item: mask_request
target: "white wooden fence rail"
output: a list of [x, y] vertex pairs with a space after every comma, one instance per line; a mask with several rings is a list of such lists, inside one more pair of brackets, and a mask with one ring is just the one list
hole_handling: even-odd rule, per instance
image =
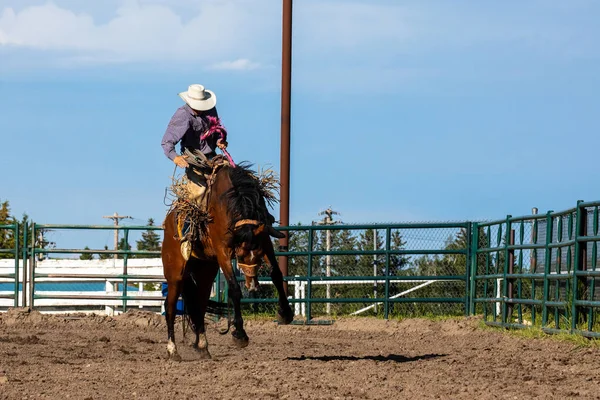
[[[104, 282], [104, 291], [40, 291], [38, 286], [34, 292], [38, 295], [63, 295], [80, 296], [80, 299], [35, 299], [34, 306], [39, 307], [60, 307], [64, 311], [40, 310], [47, 313], [68, 311], [69, 307], [77, 308], [77, 312], [101, 313], [112, 315], [117, 312], [115, 308], [122, 305], [123, 301], [119, 300], [99, 298], [91, 299], [85, 297], [94, 296], [121, 296], [123, 291], [115, 290], [116, 285], [124, 280], [118, 276], [123, 274], [123, 259], [91, 260], [59, 259], [36, 261], [36, 274], [51, 274], [57, 277], [37, 278], [34, 284], [54, 282]], [[135, 285], [139, 288], [134, 292], [128, 289], [128, 295], [137, 299], [127, 300], [127, 306], [141, 308], [148, 307], [164, 309], [164, 300], [156, 300], [156, 297], [162, 296], [160, 285], [164, 280], [161, 258], [144, 259], [139, 257], [127, 260], [127, 276], [144, 276], [144, 279], [128, 277], [128, 286]], [[400, 297], [433, 283], [436, 280], [393, 280], [389, 283], [410, 283], [416, 286], [392, 297]], [[306, 281], [289, 281], [288, 284], [294, 287], [292, 299], [306, 299]], [[311, 285], [371, 284], [384, 282], [380, 280], [357, 281], [341, 280], [339, 281], [313, 281]], [[0, 260], [0, 274], [14, 273], [15, 269], [14, 260]], [[25, 289], [29, 294], [30, 284], [29, 279], [23, 280], [22, 260], [19, 265], [19, 282], [25, 282]], [[0, 298], [0, 308], [14, 307], [14, 299]], [[305, 316], [305, 303], [295, 303], [295, 314]], [[144, 290], [143, 284], [150, 282], [158, 283], [155, 290]], [[9, 284], [14, 284], [14, 280], [6, 278], [0, 278], [0, 283]], [[377, 306], [375, 304], [353, 313], [359, 314]], [[0, 291], [0, 295], [8, 295], [13, 293], [12, 285], [10, 291]], [[19, 290], [18, 303], [22, 307], [22, 292]], [[62, 275], [79, 275], [79, 277], [58, 277]], [[271, 284], [271, 282], [261, 282], [261, 284]], [[99, 279], [98, 275], [107, 276]], [[155, 297], [150, 299], [144, 297]]]

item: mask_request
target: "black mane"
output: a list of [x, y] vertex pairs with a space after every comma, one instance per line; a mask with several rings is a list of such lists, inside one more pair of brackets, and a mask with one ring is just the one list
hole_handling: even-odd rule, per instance
[[[221, 200], [225, 203], [228, 213], [232, 218], [232, 224], [230, 229], [233, 230], [235, 223], [242, 219], [248, 219], [255, 220], [262, 224], [272, 224], [267, 208], [260, 183], [251, 167], [251, 164], [243, 162], [234, 167], [226, 167], [233, 186], [221, 195]], [[249, 242], [252, 240], [252, 228], [250, 225], [248, 228], [238, 229], [233, 240], [238, 243]]]

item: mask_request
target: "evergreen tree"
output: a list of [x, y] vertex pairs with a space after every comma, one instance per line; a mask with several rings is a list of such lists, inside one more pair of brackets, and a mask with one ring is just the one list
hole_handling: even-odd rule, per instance
[[[290, 252], [308, 251], [309, 239], [309, 231], [304, 230], [302, 231], [288, 231], [288, 248]], [[295, 275], [306, 276], [308, 267], [308, 256], [297, 256], [288, 256], [288, 275], [293, 276]], [[275, 249], [279, 248], [279, 244], [278, 240]], [[296, 225], [301, 226], [301, 222]]]
[[[136, 242], [136, 247], [138, 251], [160, 251], [161, 249], [160, 237], [155, 230], [150, 229], [142, 233], [142, 239], [137, 241]], [[148, 254], [139, 256], [139, 257], [150, 258], [157, 258], [161, 256], [159, 254], [153, 255]], [[154, 221], [151, 217], [146, 225], [150, 226], [154, 226]]]
[[[346, 229], [341, 230], [330, 230], [330, 251], [348, 251], [355, 250], [357, 246], [357, 242], [351, 231]], [[358, 262], [358, 257], [354, 255], [342, 255], [340, 256], [331, 256], [331, 267], [337, 275], [344, 276], [356, 274]], [[326, 231], [324, 231], [324, 236], [320, 241], [319, 245], [322, 250], [326, 250]]]
[[[131, 250], [131, 246], [130, 244], [126, 242], [125, 238], [121, 238], [118, 245], [118, 250]], [[124, 254], [119, 254], [118, 257], [120, 259], [124, 258]], [[132, 256], [128, 256], [129, 259]]]
[[[7, 229], [0, 229], [0, 249], [10, 249], [14, 248], [14, 231]], [[3, 201], [5, 202], [0, 203], [0, 225], [9, 225], [14, 223], [14, 219], [10, 215], [10, 206], [8, 201]], [[14, 258], [14, 255], [9, 253], [0, 253], [0, 259]]]
[[[402, 254], [391, 254], [390, 257], [390, 275], [406, 275], [409, 273], [405, 270], [410, 266], [410, 256]], [[393, 250], [405, 250], [406, 243], [403, 239], [401, 233], [396, 230], [391, 233], [391, 239], [390, 248]], [[385, 267], [385, 260], [383, 260], [384, 265]]]
[[[23, 246], [24, 242], [24, 227], [28, 227], [29, 229], [27, 237], [27, 247], [32, 247], [32, 241], [36, 249], [51, 249], [56, 247], [56, 243], [48, 240], [48, 234], [52, 230], [44, 229], [36, 229], [36, 235], [35, 240], [32, 240], [31, 233], [30, 224], [31, 222], [27, 214], [23, 214], [23, 216], [20, 222], [19, 239], [20, 246]], [[37, 258], [40, 259], [47, 258], [47, 254], [39, 253]]]
[[[383, 275], [385, 272], [385, 255], [378, 255], [374, 257], [373, 255], [360, 255], [358, 258], [358, 262], [355, 275], [360, 276], [370, 276], [374, 275], [374, 270], [377, 272], [376, 275]], [[385, 249], [385, 230], [379, 228], [375, 237], [373, 229], [368, 229], [360, 234], [358, 240], [358, 249], [362, 251], [369, 251]]]
[[[99, 253], [98, 255], [100, 260], [104, 260], [109, 259], [113, 257], [113, 254], [109, 253]], [[105, 245], [104, 248], [104, 250], [109, 250], [107, 245]]]
[[[82, 253], [79, 258], [81, 260], [93, 260], [93, 258], [94, 258], [92, 253]], [[87, 246], [83, 249], [86, 250], [90, 250], [88, 246]]]
[[[26, 228], [30, 228], [29, 225], [30, 222], [27, 214], [23, 214], [21, 221], [17, 221], [15, 217], [10, 214], [10, 205], [8, 201], [5, 201], [0, 204], [0, 225], [11, 225], [19, 222], [20, 225], [18, 234], [19, 242], [19, 248], [24, 246], [31, 247], [33, 243], [36, 248], [46, 249], [55, 247], [55, 243], [47, 240], [47, 234], [50, 230], [42, 229], [38, 229], [36, 232], [36, 236], [35, 240], [32, 240], [31, 231], [28, 232], [27, 239], [27, 243], [24, 243], [25, 236], [24, 232]], [[0, 248], [5, 249], [13, 249], [15, 246], [15, 235], [13, 230], [4, 229], [0, 229]], [[0, 259], [14, 258], [14, 255], [9, 253], [0, 253]]]

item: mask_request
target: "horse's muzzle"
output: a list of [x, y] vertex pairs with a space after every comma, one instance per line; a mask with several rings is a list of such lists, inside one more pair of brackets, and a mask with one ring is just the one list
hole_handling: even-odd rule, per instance
[[238, 261], [237, 266], [244, 272], [245, 278], [245, 286], [249, 292], [257, 291], [259, 287], [259, 283], [258, 280], [257, 275], [259, 264], [245, 264]]

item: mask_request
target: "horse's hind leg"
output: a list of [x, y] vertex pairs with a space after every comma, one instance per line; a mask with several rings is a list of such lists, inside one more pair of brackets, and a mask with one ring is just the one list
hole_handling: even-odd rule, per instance
[[182, 287], [181, 280], [168, 282], [167, 304], [165, 312], [166, 321], [167, 325], [168, 337], [167, 351], [170, 359], [174, 361], [181, 361], [181, 357], [179, 356], [175, 342], [174, 325], [176, 313], [176, 304], [181, 293]]
[[211, 356], [208, 350], [208, 345], [205, 328], [205, 321], [204, 319], [208, 302], [210, 295], [213, 282], [218, 271], [218, 263], [204, 263], [202, 264], [195, 264], [190, 274], [190, 279], [186, 280], [184, 288], [184, 297], [190, 301], [186, 301], [188, 313], [194, 326], [194, 331], [196, 335], [194, 343], [192, 345], [199, 354], [201, 359], [210, 359]]

